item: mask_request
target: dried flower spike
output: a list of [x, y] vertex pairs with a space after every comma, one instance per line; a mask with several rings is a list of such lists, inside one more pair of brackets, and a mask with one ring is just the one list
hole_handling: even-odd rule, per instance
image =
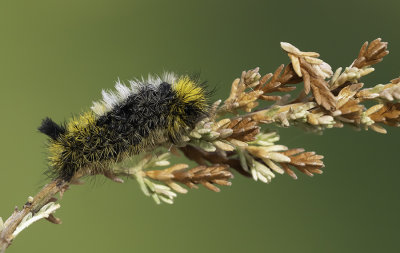
[[[91, 111], [72, 119], [65, 125], [59, 125], [46, 117], [39, 130], [49, 136], [50, 170], [53, 180], [34, 197], [30, 197], [21, 210], [17, 208], [5, 222], [0, 218], [0, 252], [4, 252], [18, 234], [36, 221], [43, 218], [58, 225], [62, 221], [53, 215], [60, 206], [54, 196], [59, 192], [61, 197], [71, 184], [81, 184], [85, 176], [103, 175], [115, 182], [123, 183], [122, 176], [136, 180], [141, 191], [158, 203], [173, 204], [178, 195], [188, 193], [191, 188], [197, 188], [200, 184], [211, 191], [219, 192], [221, 186], [231, 186], [234, 171], [259, 182], [270, 183], [285, 173], [297, 180], [296, 170], [310, 176], [321, 174], [324, 167], [323, 156], [300, 148], [291, 149], [279, 143], [280, 139], [278, 133], [268, 131], [266, 125], [273, 124], [283, 127], [300, 127], [309, 131], [321, 133], [326, 129], [348, 125], [360, 129], [371, 129], [380, 133], [386, 133], [384, 126], [400, 127], [400, 78], [393, 79], [390, 83], [370, 86], [360, 82], [362, 77], [373, 72], [372, 65], [378, 63], [388, 54], [386, 42], [377, 39], [369, 43], [364, 43], [357, 57], [349, 67], [340, 67], [333, 73], [330, 65], [319, 58], [319, 53], [302, 51], [290, 43], [282, 42], [281, 47], [289, 55], [290, 63], [278, 67], [273, 73], [261, 74], [259, 67], [244, 72], [232, 82], [230, 93], [225, 101], [218, 100], [209, 106], [207, 94], [198, 79], [169, 73], [159, 76], [150, 76], [145, 80], [132, 80], [126, 85], [118, 81], [115, 87], [116, 91], [102, 91], [103, 99], [93, 104]], [[172, 155], [184, 157], [198, 164], [192, 168], [186, 163], [171, 164], [170, 159]], [[297, 98], [291, 100], [289, 93], [297, 88], [299, 83], [305, 83]]]

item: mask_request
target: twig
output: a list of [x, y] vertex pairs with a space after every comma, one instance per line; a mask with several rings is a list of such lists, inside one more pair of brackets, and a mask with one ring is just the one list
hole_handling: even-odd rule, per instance
[[19, 226], [26, 216], [32, 213], [33, 215], [38, 212], [47, 204], [52, 201], [57, 193], [62, 192], [68, 187], [68, 183], [64, 181], [58, 180], [54, 180], [42, 188], [36, 196], [32, 198], [30, 197], [23, 207], [19, 212], [17, 206], [12, 215], [5, 221], [3, 229], [0, 235], [0, 252], [3, 253], [10, 245], [15, 237], [25, 228], [30, 225], [34, 221], [32, 221], [27, 225], [20, 228], [16, 231]]

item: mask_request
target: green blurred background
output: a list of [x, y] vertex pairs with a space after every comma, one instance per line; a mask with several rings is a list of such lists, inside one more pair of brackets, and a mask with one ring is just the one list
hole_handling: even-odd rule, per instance
[[[306, 51], [316, 51], [334, 68], [350, 65], [363, 42], [380, 37], [389, 42], [390, 54], [376, 68], [376, 72], [364, 79], [367, 86], [386, 82], [399, 75], [400, 41], [399, 1], [179, 1], [77, 1], [36, 1], [0, 0], [0, 105], [1, 121], [0, 215], [5, 219], [10, 215], [15, 205], [21, 206], [29, 195], [33, 195], [47, 182], [42, 173], [46, 167], [45, 136], [35, 131], [43, 117], [50, 116], [59, 122], [89, 107], [92, 100], [100, 99], [101, 88], [112, 88], [117, 78], [124, 80], [166, 70], [181, 72], [200, 71], [204, 79], [218, 88], [214, 98], [226, 98], [232, 80], [245, 70], [259, 66], [262, 73], [274, 71], [278, 65], [290, 61], [279, 47], [279, 41], [288, 41]], [[282, 144], [314, 150], [325, 156], [325, 174], [311, 178], [301, 174], [296, 182], [286, 175], [278, 176], [269, 186], [236, 175], [231, 187], [225, 187], [217, 194], [202, 188], [178, 197], [173, 206], [156, 204], [141, 193], [136, 183], [131, 180], [122, 185], [100, 179], [82, 186], [75, 186], [64, 195], [58, 215], [64, 222], [58, 226], [42, 221], [29, 228], [18, 237], [8, 252], [267, 252], [400, 252], [398, 241], [400, 223], [398, 145], [400, 129], [390, 128], [387, 135], [345, 128], [328, 130], [321, 136], [306, 133], [297, 129], [280, 129]]]

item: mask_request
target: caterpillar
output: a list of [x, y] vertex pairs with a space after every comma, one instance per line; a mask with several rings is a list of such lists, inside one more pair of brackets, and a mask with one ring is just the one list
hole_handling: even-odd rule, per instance
[[102, 91], [102, 100], [93, 103], [91, 109], [71, 119], [67, 122], [59, 125], [49, 118], [45, 118], [38, 129], [42, 133], [46, 134], [49, 138], [48, 152], [49, 150], [49, 171], [50, 177], [67, 181], [71, 181], [75, 175], [81, 175], [107, 174], [111, 173], [112, 166], [128, 157], [151, 150], [160, 145], [167, 144], [173, 144], [178, 145], [183, 142], [184, 136], [194, 127], [197, 122], [206, 117], [208, 108], [205, 89], [198, 79], [185, 75], [179, 76], [173, 73], [165, 73], [160, 76], [150, 76], [146, 79], [129, 81], [130, 87], [118, 81], [115, 86], [116, 91]]

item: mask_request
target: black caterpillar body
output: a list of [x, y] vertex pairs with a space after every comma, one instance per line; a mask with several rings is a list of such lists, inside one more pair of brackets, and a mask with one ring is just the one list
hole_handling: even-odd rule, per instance
[[50, 137], [49, 151], [50, 173], [51, 177], [69, 181], [75, 176], [79, 177], [84, 175], [103, 174], [109, 173], [113, 165], [130, 156], [151, 150], [162, 144], [180, 144], [184, 135], [195, 126], [198, 121], [207, 116], [207, 104], [204, 90], [198, 83], [187, 76], [177, 76], [168, 72], [161, 77], [150, 77], [145, 81], [130, 81], [131, 87], [126, 86], [118, 82], [116, 86], [117, 93], [102, 91], [103, 101], [95, 102], [90, 111], [86, 112], [63, 125], [58, 125], [49, 118], [45, 118], [38, 130]]

